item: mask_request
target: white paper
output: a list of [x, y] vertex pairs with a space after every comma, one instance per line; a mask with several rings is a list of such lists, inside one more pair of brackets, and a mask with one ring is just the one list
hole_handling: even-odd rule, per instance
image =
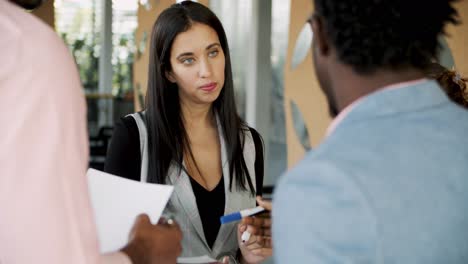
[[183, 264], [208, 263], [218, 263], [218, 261], [209, 257], [210, 256], [205, 255], [204, 256], [194, 257], [181, 257], [177, 258], [177, 263], [179, 264]]
[[100, 245], [100, 251], [104, 253], [118, 250], [127, 244], [130, 231], [137, 216], [142, 213], [146, 213], [150, 218], [152, 223], [157, 223], [173, 191], [173, 187], [168, 185], [152, 184], [138, 182], [119, 177], [93, 169], [89, 169], [87, 173], [91, 201], [95, 217]]

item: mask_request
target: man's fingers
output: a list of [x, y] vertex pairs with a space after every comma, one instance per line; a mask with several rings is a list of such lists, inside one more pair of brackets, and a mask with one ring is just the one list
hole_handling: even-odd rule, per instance
[[271, 229], [267, 228], [252, 228], [252, 231], [254, 235], [267, 237], [271, 237]]
[[250, 251], [254, 249], [263, 248], [272, 248], [272, 241], [271, 237], [264, 236], [252, 235], [250, 237], [248, 241], [243, 242], [243, 246]]
[[260, 248], [263, 246], [258, 243], [257, 236], [251, 236], [251, 237], [248, 242], [244, 243], [244, 247], [249, 250], [249, 251], [255, 249]]
[[241, 222], [238, 226], [239, 232], [242, 233], [245, 231], [246, 231], [246, 230], [248, 226], [242, 223]]
[[130, 231], [129, 236], [129, 240], [133, 240], [134, 236], [138, 229], [140, 229], [146, 225], [150, 224], [150, 221], [148, 215], [144, 214], [141, 214], [137, 216], [133, 225]]
[[262, 233], [263, 233], [261, 229], [251, 225], [249, 225], [248, 224], [247, 229], [246, 231], [250, 233], [252, 235], [262, 235]]
[[255, 244], [259, 246], [259, 247], [270, 248], [272, 247], [272, 241], [271, 237], [259, 236], [255, 236], [255, 241], [252, 243], [250, 244]]
[[271, 230], [269, 229], [257, 228], [250, 226], [248, 226], [247, 231], [248, 231], [253, 235], [267, 237], [271, 237]]
[[265, 237], [271, 237], [271, 233], [272, 233], [270, 228], [263, 228], [262, 231], [262, 235]]
[[141, 214], [139, 215], [138, 215], [135, 221], [135, 225], [145, 225], [150, 224], [150, 219], [148, 215], [146, 214]]
[[255, 255], [264, 257], [268, 257], [272, 256], [272, 250], [273, 249], [269, 248], [261, 247], [263, 248], [253, 249], [251, 252]]
[[271, 227], [271, 218], [263, 218], [262, 221], [259, 221], [259, 224], [261, 224], [261, 227], [269, 227], [267, 228]]
[[259, 237], [257, 243], [261, 245], [263, 246], [261, 247], [268, 248], [272, 248], [272, 241], [271, 237], [261, 236], [263, 237]]
[[241, 219], [241, 224], [249, 225], [253, 223], [253, 217], [245, 217]]
[[266, 236], [271, 236], [271, 231], [270, 227], [262, 228], [256, 227], [258, 226], [248, 225], [246, 231], [248, 231], [251, 235]]
[[270, 211], [272, 210], [272, 202], [270, 201], [263, 200], [261, 196], [257, 196], [256, 199], [258, 204], [267, 210]]
[[246, 217], [242, 219], [241, 223], [245, 225], [251, 225], [259, 227], [270, 227], [271, 225], [271, 218], [269, 217]]

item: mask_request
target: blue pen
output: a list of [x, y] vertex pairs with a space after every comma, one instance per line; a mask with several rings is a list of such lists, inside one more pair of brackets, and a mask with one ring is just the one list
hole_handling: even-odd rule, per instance
[[258, 207], [247, 209], [245, 209], [238, 212], [233, 213], [223, 216], [220, 218], [221, 224], [225, 224], [227, 223], [241, 220], [244, 217], [251, 216], [261, 212], [265, 210], [263, 207], [259, 206], [256, 206]]

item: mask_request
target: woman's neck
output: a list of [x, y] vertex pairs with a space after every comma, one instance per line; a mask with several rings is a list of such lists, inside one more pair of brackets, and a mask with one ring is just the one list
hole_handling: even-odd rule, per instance
[[185, 126], [187, 130], [192, 129], [197, 129], [202, 128], [213, 127], [215, 123], [215, 118], [211, 109], [212, 105], [210, 104], [205, 105], [189, 104], [181, 102], [181, 110]]

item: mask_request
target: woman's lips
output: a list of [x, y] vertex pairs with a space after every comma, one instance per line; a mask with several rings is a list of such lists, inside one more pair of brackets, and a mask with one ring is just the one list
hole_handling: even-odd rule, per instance
[[204, 90], [202, 91], [210, 92], [216, 89], [217, 84], [214, 82], [207, 84], [200, 87], [200, 89]]

